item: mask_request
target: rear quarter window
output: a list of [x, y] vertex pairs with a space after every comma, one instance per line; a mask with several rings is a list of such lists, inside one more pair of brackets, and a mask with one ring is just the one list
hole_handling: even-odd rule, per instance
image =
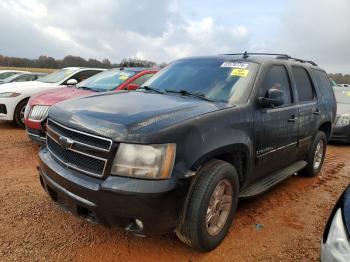
[[331, 80], [329, 79], [326, 73], [326, 72], [318, 70], [312, 69], [311, 71], [314, 81], [315, 81], [322, 98], [320, 99], [323, 100], [334, 99], [334, 96], [332, 84]]
[[297, 66], [292, 66], [292, 69], [296, 85], [297, 92], [298, 94], [298, 98], [299, 102], [309, 102], [314, 100], [314, 89], [310, 77], [308, 73], [303, 67]]

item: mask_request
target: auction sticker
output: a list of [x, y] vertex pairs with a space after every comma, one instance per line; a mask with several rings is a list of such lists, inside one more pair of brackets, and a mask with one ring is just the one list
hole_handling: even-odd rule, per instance
[[248, 64], [246, 63], [230, 62], [225, 62], [220, 66], [223, 67], [238, 68], [242, 69], [246, 69], [248, 66]]
[[231, 77], [232, 76], [247, 77], [249, 73], [249, 70], [247, 69], [234, 68], [231, 73]]

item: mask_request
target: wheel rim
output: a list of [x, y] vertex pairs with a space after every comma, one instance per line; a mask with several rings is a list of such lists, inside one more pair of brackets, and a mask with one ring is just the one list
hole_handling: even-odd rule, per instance
[[229, 180], [225, 179], [219, 182], [215, 188], [210, 199], [207, 210], [206, 219], [206, 227], [209, 234], [213, 236], [219, 234], [226, 223], [228, 217], [230, 213], [232, 205], [233, 191], [232, 186]]
[[316, 148], [314, 158], [314, 164], [313, 166], [315, 170], [319, 168], [322, 162], [324, 153], [324, 141], [322, 140], [320, 140], [317, 145]]
[[24, 115], [26, 106], [23, 106], [20, 111], [20, 119], [21, 123], [25, 124], [24, 123]]

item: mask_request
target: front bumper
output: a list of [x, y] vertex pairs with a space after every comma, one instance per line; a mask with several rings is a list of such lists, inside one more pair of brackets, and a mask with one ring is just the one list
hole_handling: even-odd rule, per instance
[[350, 125], [346, 126], [344, 126], [342, 127], [336, 126], [334, 129], [331, 139], [331, 141], [337, 141], [341, 142], [350, 143]]
[[46, 144], [46, 133], [41, 127], [37, 128], [32, 128], [27, 125], [28, 121], [25, 121], [26, 125], [26, 131], [28, 136], [33, 142], [43, 146], [47, 145]]
[[[136, 179], [114, 176], [110, 176], [104, 180], [91, 177], [66, 168], [57, 163], [46, 148], [42, 148], [39, 153], [40, 162], [39, 169], [41, 184], [55, 202], [65, 207], [74, 214], [82, 218], [109, 226], [113, 226], [117, 225], [139, 234], [160, 233], [172, 231], [176, 227], [185, 199], [189, 186], [189, 179], [179, 180], [168, 180], [156, 181]], [[143, 224], [143, 227], [137, 226], [136, 219], [140, 220]]]
[[2, 105], [2, 108], [6, 108], [6, 111], [2, 110], [0, 113], [0, 120], [4, 120], [11, 121], [14, 119], [14, 114], [15, 106], [17, 105], [15, 99], [13, 98], [0, 98], [0, 105]]

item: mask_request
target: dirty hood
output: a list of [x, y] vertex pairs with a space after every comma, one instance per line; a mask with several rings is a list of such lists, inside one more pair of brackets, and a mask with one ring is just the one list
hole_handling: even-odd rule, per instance
[[208, 102], [200, 99], [171, 94], [167, 95], [161, 94], [142, 92], [125, 92], [100, 94], [76, 99], [59, 103], [52, 107], [49, 113], [49, 118], [72, 128], [98, 135], [110, 138], [116, 141], [128, 140], [132, 137], [146, 137], [151, 133], [155, 133], [159, 130], [175, 124], [182, 121], [204, 114], [225, 108], [226, 104]]

